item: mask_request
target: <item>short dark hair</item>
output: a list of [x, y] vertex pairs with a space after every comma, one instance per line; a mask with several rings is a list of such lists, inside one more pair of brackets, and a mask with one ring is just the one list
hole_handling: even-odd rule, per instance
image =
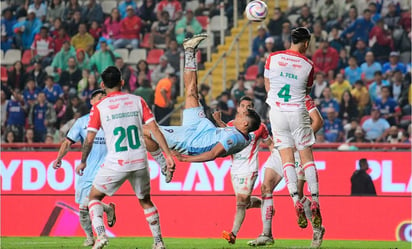
[[359, 161], [359, 167], [363, 167], [361, 166], [364, 165], [367, 163], [367, 159], [365, 158], [361, 158]]
[[363, 12], [363, 14], [370, 13], [372, 12], [368, 9], [365, 9]]
[[122, 79], [120, 70], [117, 67], [113, 66], [108, 66], [103, 72], [101, 76], [104, 84], [106, 87], [110, 89], [116, 87], [120, 87]]
[[390, 93], [390, 89], [391, 90], [389, 86], [382, 86], [381, 88], [381, 92], [383, 89], [387, 89]]
[[93, 99], [96, 95], [101, 94], [106, 94], [104, 89], [98, 89], [94, 90], [91, 94], [90, 100], [91, 99]]
[[252, 107], [254, 107], [253, 99], [248, 96], [245, 96], [241, 97], [238, 104], [241, 105], [239, 104], [243, 101], [248, 101], [252, 102]]
[[246, 115], [248, 118], [249, 119], [248, 132], [252, 132], [258, 129], [259, 129], [261, 123], [261, 119], [259, 115], [256, 111], [252, 109], [248, 109]]
[[292, 31], [291, 36], [293, 44], [297, 44], [303, 42], [309, 41], [311, 37], [310, 31], [305, 27], [299, 27], [293, 30]]
[[374, 76], [378, 75], [382, 76], [382, 72], [380, 71], [375, 71], [374, 74]]

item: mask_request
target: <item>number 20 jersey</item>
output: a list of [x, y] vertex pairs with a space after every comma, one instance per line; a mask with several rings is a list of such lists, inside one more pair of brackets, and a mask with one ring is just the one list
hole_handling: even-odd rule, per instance
[[272, 53], [267, 57], [265, 68], [264, 77], [269, 79], [270, 84], [270, 88], [266, 102], [270, 107], [279, 111], [306, 111], [305, 101], [306, 91], [307, 87], [311, 87], [313, 83], [313, 79], [314, 69], [313, 62], [308, 59], [303, 55], [297, 52], [288, 50]]
[[137, 170], [146, 167], [147, 163], [147, 155], [143, 135], [143, 123], [148, 123], [154, 120], [153, 115], [146, 103], [141, 97], [129, 94], [118, 92], [112, 92], [99, 102], [94, 105], [90, 113], [90, 121], [88, 127], [88, 131], [92, 131], [97, 132], [100, 127], [103, 129], [105, 136], [108, 153], [103, 167], [109, 167], [122, 172]]

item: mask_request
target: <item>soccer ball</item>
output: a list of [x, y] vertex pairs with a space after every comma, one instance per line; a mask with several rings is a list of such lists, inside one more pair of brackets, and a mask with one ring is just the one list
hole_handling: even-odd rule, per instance
[[268, 12], [268, 9], [266, 3], [262, 1], [258, 0], [255, 0], [248, 3], [245, 10], [247, 19], [248, 19], [251, 21], [259, 22], [263, 21], [266, 17]]

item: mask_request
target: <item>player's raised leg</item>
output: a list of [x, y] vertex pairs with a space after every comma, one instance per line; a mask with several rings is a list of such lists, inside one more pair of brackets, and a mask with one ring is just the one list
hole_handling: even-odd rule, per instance
[[93, 227], [97, 235], [97, 238], [93, 247], [93, 249], [100, 249], [104, 247], [104, 246], [108, 244], [108, 239], [106, 233], [104, 224], [103, 219], [103, 215], [104, 209], [102, 201], [105, 196], [105, 194], [96, 189], [93, 185], [89, 196], [90, 200], [88, 204], [89, 212]]
[[157, 142], [153, 140], [151, 132], [146, 126], [143, 126], [144, 140], [145, 140], [146, 150], [150, 153], [152, 157], [159, 165], [161, 169], [161, 173], [165, 176], [165, 182], [167, 183], [171, 182], [171, 181], [173, 177], [173, 171], [168, 170], [167, 168], [166, 159], [160, 147]]

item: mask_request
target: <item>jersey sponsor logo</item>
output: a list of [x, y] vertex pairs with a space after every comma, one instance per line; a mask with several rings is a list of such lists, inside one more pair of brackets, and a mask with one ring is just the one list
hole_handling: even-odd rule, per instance
[[286, 73], [282, 72], [281, 71], [280, 76], [283, 77], [296, 80], [298, 79], [298, 76], [294, 74], [285, 72]]
[[282, 56], [281, 59], [294, 62], [299, 63], [300, 63], [300, 60], [289, 58], [291, 57], [286, 57]]
[[279, 61], [278, 60], [278, 65], [282, 67], [285, 67], [289, 64], [287, 62]]
[[124, 105], [127, 106], [133, 105], [133, 101], [127, 101], [129, 102], [125, 102]]
[[122, 113], [112, 114], [112, 119], [126, 118], [129, 117], [138, 116], [138, 111], [134, 111], [132, 112], [126, 112]]
[[228, 145], [232, 145], [233, 144], [233, 140], [232, 139], [228, 139], [227, 142]]
[[122, 166], [123, 166], [124, 160], [119, 159], [118, 162], [119, 165]]
[[116, 104], [114, 105], [110, 105], [107, 107], [111, 110], [114, 110], [119, 108], [120, 104]]
[[173, 133], [175, 131], [172, 129], [163, 129], [166, 131], [170, 133]]
[[298, 69], [302, 68], [302, 66], [298, 64], [294, 64], [292, 65], [294, 68], [298, 68]]
[[198, 113], [198, 115], [200, 118], [204, 118], [205, 116], [205, 115], [204, 111], [202, 111]]

